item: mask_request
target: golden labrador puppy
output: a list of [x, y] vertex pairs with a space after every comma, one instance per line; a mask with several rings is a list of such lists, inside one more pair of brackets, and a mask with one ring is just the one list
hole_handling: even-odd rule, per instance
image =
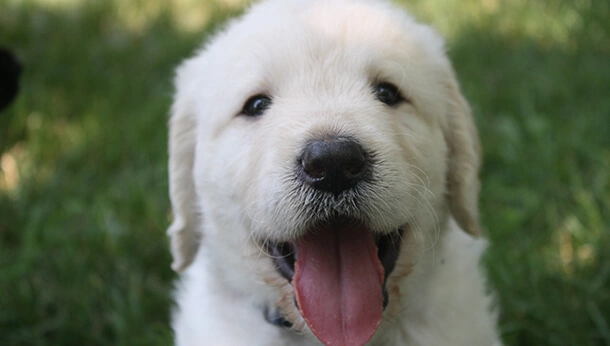
[[177, 307], [173, 319], [177, 345], [453, 345], [482, 346], [499, 344], [494, 313], [479, 261], [487, 243], [479, 237], [478, 205], [480, 149], [476, 130], [439, 36], [430, 27], [418, 23], [386, 2], [367, 0], [270, 0], [254, 6], [242, 17], [234, 21], [177, 70], [175, 99], [170, 122], [170, 194], [175, 219], [169, 230], [175, 271], [182, 272], [176, 295]]

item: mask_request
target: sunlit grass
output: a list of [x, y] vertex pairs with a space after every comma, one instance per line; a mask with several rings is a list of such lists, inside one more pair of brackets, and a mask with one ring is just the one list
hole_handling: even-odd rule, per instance
[[[527, 39], [535, 41], [544, 46], [558, 45], [565, 49], [574, 49], [579, 46], [574, 33], [584, 29], [587, 21], [586, 13], [592, 9], [592, 0], [569, 1], [557, 0], [538, 1], [518, 0], [509, 1], [505, 0], [461, 0], [431, 1], [417, 0], [409, 2], [408, 8], [412, 8], [415, 13], [430, 22], [451, 40], [464, 34], [464, 30], [478, 29], [493, 32], [498, 35], [513, 39]], [[603, 40], [605, 34], [602, 27], [595, 27], [595, 33], [596, 39]], [[601, 5], [604, 11], [608, 9], [608, 5]]]
[[[13, 48], [25, 64], [21, 95], [15, 104], [0, 115], [0, 345], [168, 345], [172, 337], [168, 325], [172, 274], [165, 233], [168, 222], [166, 118], [171, 99], [173, 68], [199, 46], [203, 38], [230, 15], [239, 12], [240, 1], [171, 0], [165, 1], [6, 0], [0, 3], [0, 45]], [[606, 1], [413, 0], [404, 3], [418, 17], [433, 24], [447, 38], [449, 51], [480, 130], [485, 157], [481, 198], [482, 220], [492, 244], [485, 260], [502, 309], [500, 328], [507, 345], [610, 345], [610, 97], [610, 3]]]
[[[158, 1], [136, 0], [125, 1], [117, 0], [109, 0], [103, 2], [101, 6], [113, 16], [116, 21], [133, 33], [141, 33], [162, 16], [169, 15], [175, 28], [182, 31], [193, 32], [202, 31], [218, 12], [234, 11], [244, 6], [248, 2], [244, 0], [180, 0]], [[83, 13], [83, 7], [100, 6], [86, 0], [7, 0], [7, 5], [15, 7], [31, 7], [53, 11], [61, 11], [69, 13], [73, 16], [78, 16]]]

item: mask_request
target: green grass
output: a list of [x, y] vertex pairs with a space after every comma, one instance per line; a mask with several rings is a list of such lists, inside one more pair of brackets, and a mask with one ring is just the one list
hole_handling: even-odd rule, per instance
[[[170, 219], [167, 191], [166, 115], [171, 101], [173, 68], [199, 45], [204, 35], [237, 10], [213, 3], [185, 0], [159, 1], [9, 0], [0, 3], [0, 45], [13, 47], [26, 65], [20, 98], [11, 108], [0, 114], [0, 153], [3, 157], [0, 173], [0, 345], [166, 345], [172, 343], [168, 320], [172, 274], [165, 232]], [[500, 1], [414, 0], [407, 5], [417, 16], [435, 25], [447, 38], [451, 56], [478, 123], [484, 147], [483, 187], [481, 197], [482, 218], [492, 244], [485, 260], [502, 309], [500, 326], [506, 345], [610, 345], [610, 21], [610, 2], [594, 0]]]

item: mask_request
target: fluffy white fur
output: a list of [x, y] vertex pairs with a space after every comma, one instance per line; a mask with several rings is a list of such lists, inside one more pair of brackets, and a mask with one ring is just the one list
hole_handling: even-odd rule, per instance
[[[374, 168], [375, 180], [363, 188], [363, 195], [356, 204], [328, 204], [328, 208], [363, 220], [373, 231], [382, 233], [404, 227], [401, 254], [387, 285], [391, 297], [381, 325], [369, 345], [499, 345], [492, 304], [479, 261], [487, 243], [479, 237], [477, 198], [478, 194], [479, 143], [477, 133], [439, 36], [427, 26], [415, 22], [402, 11], [385, 2], [362, 0], [270, 0], [254, 6], [242, 17], [234, 21], [177, 70], [175, 99], [170, 122], [170, 194], [175, 219], [169, 229], [175, 271], [182, 272], [176, 293], [177, 307], [172, 319], [178, 345], [319, 345], [294, 305], [294, 293], [289, 282], [279, 275], [263, 246], [264, 240], [293, 240], [302, 235], [309, 221], [318, 217], [309, 207], [311, 194], [295, 187], [294, 164], [304, 144], [313, 137], [334, 134], [351, 136], [378, 155]], [[391, 108], [374, 98], [371, 85], [380, 81], [392, 82], [409, 101]], [[239, 115], [246, 100], [257, 93], [271, 95], [273, 104], [262, 116], [255, 118]], [[292, 329], [280, 328], [265, 321], [264, 308], [276, 308], [295, 325]]]

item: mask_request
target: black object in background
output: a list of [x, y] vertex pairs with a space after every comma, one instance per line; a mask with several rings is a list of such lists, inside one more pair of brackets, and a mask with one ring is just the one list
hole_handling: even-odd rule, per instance
[[13, 54], [8, 50], [0, 47], [0, 111], [9, 105], [15, 98], [19, 89], [19, 78], [22, 69], [21, 65]]

